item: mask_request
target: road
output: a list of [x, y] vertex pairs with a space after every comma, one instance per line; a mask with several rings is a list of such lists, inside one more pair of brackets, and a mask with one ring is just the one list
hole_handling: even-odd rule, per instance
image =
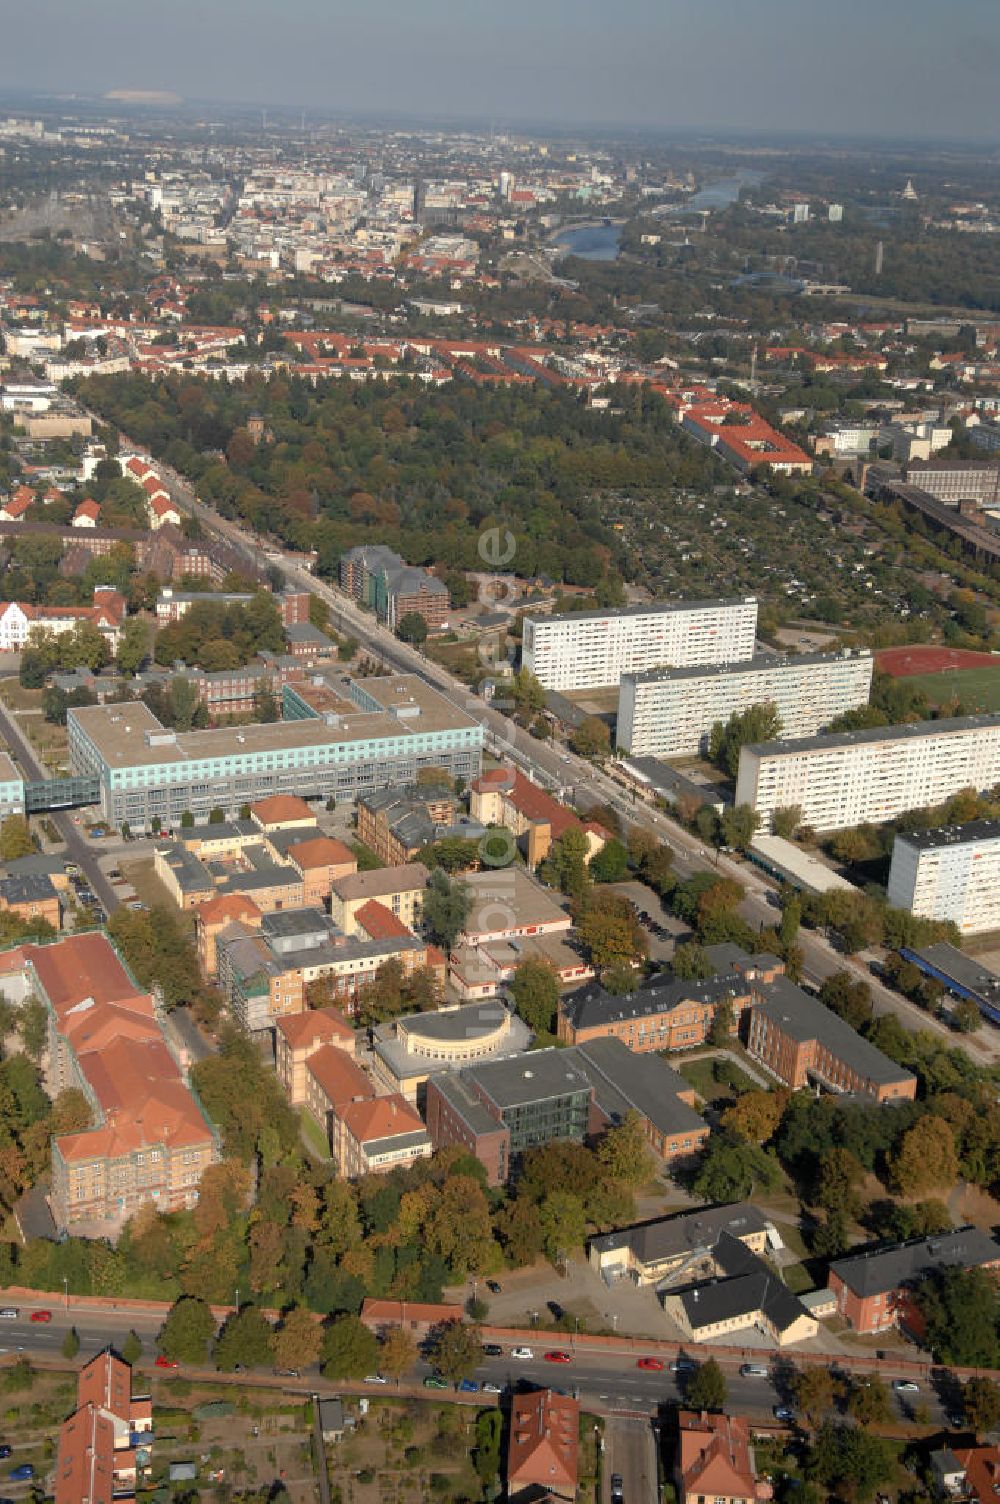
[[[779, 915], [771, 900], [779, 888], [758, 869], [719, 853], [710, 855], [700, 840], [646, 802], [640, 787], [630, 781], [624, 771], [609, 764], [616, 778], [560, 745], [545, 744], [514, 724], [498, 706], [485, 703], [450, 673], [398, 638], [338, 589], [312, 575], [292, 557], [275, 548], [264, 552], [255, 535], [201, 503], [186, 479], [160, 461], [160, 468], [174, 501], [198, 519], [206, 533], [224, 540], [257, 567], [271, 558], [295, 586], [318, 596], [327, 605], [334, 629], [357, 638], [367, 653], [397, 672], [416, 674], [483, 726], [487, 751], [513, 764], [539, 784], [562, 797], [574, 792], [579, 799], [610, 803], [622, 818], [653, 832], [672, 849], [679, 877], [711, 867], [741, 883], [747, 893], [740, 912], [755, 927], [773, 926]], [[866, 964], [837, 951], [824, 934], [803, 929], [800, 933], [805, 978], [818, 984], [838, 971], [846, 970], [871, 986], [875, 1014], [892, 1013], [909, 1031], [928, 1030], [950, 1045], [965, 1049], [979, 1065], [1000, 1063], [1000, 1032], [985, 1025], [974, 1035], [959, 1035], [872, 976]]]
[[[120, 901], [113, 887], [100, 869], [98, 852], [85, 839], [68, 811], [51, 811], [48, 815], [66, 845], [65, 859], [78, 865], [108, 916], [119, 906]], [[30, 781], [45, 780], [48, 775], [14, 717], [0, 701], [0, 733], [15, 756], [23, 772]]]
[[[531, 1334], [531, 1360], [513, 1360], [508, 1339], [501, 1357], [485, 1357], [469, 1376], [481, 1386], [489, 1382], [508, 1392], [523, 1384], [563, 1388], [579, 1397], [586, 1408], [597, 1414], [655, 1415], [661, 1405], [683, 1401], [684, 1375], [638, 1369], [636, 1347], [624, 1339], [621, 1348], [603, 1346], [597, 1350], [574, 1345], [568, 1336]], [[58, 1359], [68, 1329], [75, 1328], [80, 1339], [80, 1361], [84, 1361], [110, 1344], [119, 1348], [131, 1329], [143, 1340], [143, 1364], [150, 1365], [164, 1313], [105, 1310], [98, 1312], [55, 1293], [44, 1299], [18, 1297], [17, 1320], [0, 1320], [0, 1356], [24, 1355]], [[788, 1381], [794, 1365], [794, 1354], [776, 1359], [769, 1378], [740, 1375], [740, 1354], [723, 1361], [732, 1408], [762, 1420], [772, 1419], [774, 1405], [789, 1402]], [[919, 1394], [895, 1400], [900, 1417], [920, 1401], [927, 1403], [935, 1420], [945, 1412], [928, 1382], [922, 1382]], [[289, 1389], [314, 1392], [320, 1379], [314, 1368], [284, 1382]], [[419, 1388], [434, 1369], [421, 1358], [403, 1381]], [[546, 1351], [569, 1352], [572, 1361], [558, 1364], [545, 1361]], [[31, 1310], [49, 1309], [52, 1321], [39, 1325], [30, 1320]], [[837, 1366], [849, 1371], [851, 1358], [840, 1357]], [[254, 1370], [258, 1377], [271, 1377], [271, 1369]], [[893, 1377], [890, 1363], [884, 1376]]]
[[601, 1504], [611, 1504], [611, 1476], [617, 1473], [622, 1479], [622, 1496], [626, 1504], [658, 1504], [657, 1433], [649, 1421], [614, 1415], [608, 1419], [604, 1431], [604, 1449], [601, 1470]]

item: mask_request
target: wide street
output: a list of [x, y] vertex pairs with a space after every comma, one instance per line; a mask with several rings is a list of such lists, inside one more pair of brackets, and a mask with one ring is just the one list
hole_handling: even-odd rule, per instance
[[[519, 1342], [509, 1337], [493, 1338], [505, 1349], [501, 1357], [485, 1357], [468, 1376], [480, 1385], [492, 1384], [507, 1392], [524, 1383], [565, 1389], [595, 1413], [653, 1415], [661, 1405], [684, 1401], [684, 1375], [670, 1372], [670, 1352], [663, 1353], [664, 1371], [649, 1371], [636, 1366], [645, 1355], [641, 1340], [626, 1338], [595, 1350], [567, 1334], [532, 1332], [520, 1336], [533, 1357], [519, 1361], [510, 1355]], [[130, 1329], [143, 1341], [142, 1366], [151, 1366], [164, 1312], [136, 1312], [127, 1308], [99, 1311], [54, 1292], [43, 1305], [40, 1297], [9, 1296], [18, 1318], [0, 1321], [0, 1357], [18, 1355], [58, 1358], [68, 1329], [75, 1328], [80, 1339], [81, 1361], [110, 1345], [120, 1348]], [[773, 1356], [770, 1377], [742, 1376], [739, 1369], [746, 1356], [734, 1348], [732, 1358], [722, 1360], [732, 1408], [763, 1422], [773, 1419], [773, 1407], [791, 1401], [789, 1382], [795, 1370], [795, 1353]], [[921, 1378], [919, 1393], [893, 1397], [899, 1416], [906, 1416], [916, 1403], [925, 1402], [935, 1420], [945, 1412], [930, 1383]], [[324, 1384], [315, 1368], [283, 1381], [287, 1388], [311, 1392]], [[402, 1382], [419, 1387], [434, 1369], [421, 1358]], [[559, 1351], [570, 1355], [569, 1363], [546, 1362], [545, 1353]], [[43, 1324], [30, 1321], [31, 1311], [49, 1310], [52, 1320]], [[837, 1364], [846, 1373], [855, 1363], [845, 1356]], [[891, 1363], [881, 1369], [888, 1382], [893, 1378]], [[697, 1345], [688, 1348], [694, 1362], [700, 1361]], [[260, 1369], [260, 1377], [272, 1377], [272, 1369]], [[869, 1372], [871, 1360], [857, 1366]]]

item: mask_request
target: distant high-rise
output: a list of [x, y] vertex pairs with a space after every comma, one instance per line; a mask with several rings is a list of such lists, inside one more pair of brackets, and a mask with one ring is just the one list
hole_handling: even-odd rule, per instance
[[828, 208], [828, 220], [833, 223], [838, 223], [842, 221], [843, 217], [843, 205], [838, 203], [831, 203]]
[[509, 203], [513, 189], [513, 176], [510, 172], [505, 170], [499, 174], [498, 187], [500, 197], [505, 201]]
[[805, 202], [793, 204], [792, 220], [794, 224], [803, 224], [808, 222], [810, 215], [810, 208], [809, 204]]
[[901, 196], [904, 200], [911, 201], [916, 201], [918, 196], [911, 179], [908, 178], [905, 186], [902, 192]]
[[881, 275], [883, 267], [884, 248], [883, 243], [880, 239], [876, 244], [874, 267], [874, 273], [876, 277]]

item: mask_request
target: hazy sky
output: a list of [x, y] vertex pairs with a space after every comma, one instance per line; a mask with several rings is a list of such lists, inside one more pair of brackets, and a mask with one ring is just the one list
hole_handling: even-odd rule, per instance
[[166, 0], [0, 0], [0, 87], [98, 93], [121, 88], [170, 89], [190, 99], [282, 103], [298, 108], [411, 116], [495, 118], [498, 125], [525, 121], [725, 130], [808, 131], [995, 139], [999, 133], [996, 80], [1000, 74], [1000, 0]]

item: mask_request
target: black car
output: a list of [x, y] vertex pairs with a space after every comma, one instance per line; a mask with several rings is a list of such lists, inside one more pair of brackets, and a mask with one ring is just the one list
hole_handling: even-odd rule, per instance
[[497, 1281], [492, 1279], [486, 1280], [486, 1287], [489, 1292], [496, 1295], [502, 1293], [502, 1285]]
[[490, 1357], [497, 1357], [502, 1356], [503, 1350], [501, 1345], [494, 1343], [483, 1343], [482, 1350], [484, 1355]]
[[0, 1459], [4, 1459], [9, 1458], [12, 1454], [12, 1450], [11, 1446], [7, 1444], [0, 1445]]
[[614, 1473], [611, 1477], [610, 1483], [612, 1504], [623, 1504], [623, 1480], [620, 1474]]

